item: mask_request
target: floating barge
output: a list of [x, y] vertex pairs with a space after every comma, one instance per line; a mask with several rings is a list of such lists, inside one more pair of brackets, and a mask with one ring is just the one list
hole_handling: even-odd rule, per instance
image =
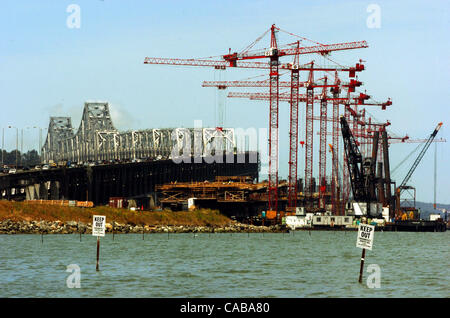
[[383, 231], [388, 231], [409, 232], [444, 232], [448, 229], [446, 223], [440, 220], [433, 221], [423, 220], [400, 220], [392, 223], [388, 223], [383, 227]]
[[[189, 210], [193, 208], [207, 208], [218, 209], [224, 214], [242, 223], [257, 225], [282, 224], [287, 225], [286, 219], [293, 218], [296, 225], [287, 227], [298, 230], [347, 231], [357, 230], [358, 226], [354, 224], [358, 217], [354, 215], [333, 215], [326, 211], [318, 212], [316, 207], [298, 208], [298, 211], [279, 211], [279, 218], [274, 211], [266, 211], [268, 198], [267, 193], [268, 182], [255, 182], [255, 178], [250, 176], [217, 176], [214, 181], [192, 182], [173, 182], [155, 186], [162, 208], [169, 208], [175, 211], [184, 210]], [[409, 219], [411, 220], [398, 220], [391, 222], [381, 219], [374, 219], [377, 231], [430, 232], [442, 232], [447, 230], [446, 223], [441, 219], [432, 221]], [[279, 185], [279, 199], [280, 207], [285, 206], [287, 202], [286, 191], [287, 183], [282, 181]], [[298, 203], [307, 203], [303, 193], [299, 191], [297, 195]], [[311, 196], [311, 200], [317, 202], [320, 194], [316, 192]], [[330, 193], [325, 192], [326, 203], [330, 198]], [[308, 214], [308, 221], [304, 220]]]
[[[418, 220], [408, 220], [404, 221], [398, 221], [390, 223], [386, 223], [385, 225], [375, 225], [375, 231], [398, 232], [443, 232], [447, 231], [447, 225], [445, 222], [437, 220], [438, 221]], [[296, 230], [321, 231], [357, 231], [359, 227], [355, 226], [342, 226], [320, 225], [312, 225], [308, 227], [300, 227], [295, 229]]]

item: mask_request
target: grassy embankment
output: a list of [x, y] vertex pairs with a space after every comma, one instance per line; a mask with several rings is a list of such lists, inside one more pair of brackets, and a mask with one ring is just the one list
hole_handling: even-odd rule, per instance
[[124, 224], [141, 225], [172, 225], [195, 226], [223, 226], [230, 223], [231, 220], [217, 211], [200, 209], [201, 210], [175, 212], [167, 211], [132, 211], [125, 209], [119, 209], [106, 206], [99, 206], [92, 208], [69, 207], [52, 205], [44, 205], [28, 202], [0, 201], [0, 221], [8, 219], [15, 221], [38, 221], [42, 220], [49, 221], [54, 221], [58, 220], [63, 222], [72, 221], [80, 221], [86, 223], [92, 223], [92, 215], [106, 215], [106, 223], [112, 223], [113, 221]]

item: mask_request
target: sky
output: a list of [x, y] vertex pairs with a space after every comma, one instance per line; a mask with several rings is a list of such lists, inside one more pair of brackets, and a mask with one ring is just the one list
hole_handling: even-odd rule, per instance
[[[0, 12], [0, 93], [2, 97], [0, 127], [4, 129], [5, 149], [16, 149], [16, 130], [23, 133], [23, 150], [38, 149], [40, 130], [45, 132], [50, 116], [71, 116], [74, 128], [79, 126], [83, 105], [87, 101], [109, 101], [114, 125], [120, 130], [171, 127], [192, 127], [195, 120], [201, 119], [205, 127], [214, 127], [219, 96], [214, 88], [201, 88], [202, 81], [218, 79], [241, 80], [265, 73], [235, 69], [217, 71], [207, 68], [143, 65], [144, 57], [200, 58], [227, 54], [229, 49], [239, 52], [275, 24], [282, 29], [324, 44], [366, 40], [370, 48], [332, 53], [331, 58], [343, 65], [353, 65], [361, 58], [367, 68], [357, 76], [364, 84], [360, 91], [365, 91], [379, 101], [391, 98], [394, 104], [384, 111], [374, 107], [366, 109], [379, 121], [391, 121], [390, 131], [399, 136], [407, 134], [413, 139], [426, 139], [440, 121], [444, 125], [437, 137], [449, 141], [431, 146], [408, 183], [417, 188], [417, 201], [434, 202], [434, 158], [436, 150], [437, 174], [437, 202], [450, 204], [449, 133], [450, 117], [448, 108], [450, 76], [449, 13], [450, 3], [446, 1], [203, 1], [121, 1], [117, 0], [21, 1], [3, 0]], [[226, 99], [226, 126], [236, 128], [268, 128], [268, 102], [237, 99]], [[289, 113], [287, 103], [280, 103], [280, 177], [287, 178]], [[390, 148], [391, 168], [402, 161], [418, 144], [392, 144]], [[398, 183], [403, 179], [418, 153], [416, 152], [393, 174]], [[320, 56], [301, 56], [301, 62], [330, 63]], [[79, 27], [70, 28], [74, 22], [70, 5], [79, 7]], [[300, 148], [299, 178], [303, 176], [304, 154]], [[304, 136], [304, 125], [300, 123], [300, 141]], [[266, 36], [262, 45], [268, 48], [269, 40]], [[316, 176], [318, 154], [314, 153]], [[280, 33], [280, 41], [290, 39]], [[376, 10], [380, 19], [373, 20]]]

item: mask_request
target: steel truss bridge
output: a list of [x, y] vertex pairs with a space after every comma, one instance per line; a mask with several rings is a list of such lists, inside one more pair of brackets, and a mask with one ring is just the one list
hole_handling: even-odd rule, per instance
[[190, 155], [194, 154], [206, 156], [219, 152], [224, 153], [235, 152], [235, 138], [233, 129], [220, 127], [212, 128], [171, 128], [136, 130], [121, 132], [114, 127], [111, 117], [108, 102], [85, 102], [80, 126], [75, 133], [70, 117], [51, 117], [49, 124], [46, 140], [42, 149], [41, 161], [45, 163], [63, 161], [82, 162], [136, 159], [140, 158], [151, 159], [169, 159], [173, 156]]

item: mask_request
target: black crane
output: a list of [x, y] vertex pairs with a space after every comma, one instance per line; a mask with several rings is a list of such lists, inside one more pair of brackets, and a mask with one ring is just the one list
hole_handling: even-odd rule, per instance
[[[354, 137], [344, 116], [341, 116], [340, 120], [343, 139], [345, 152], [347, 158], [347, 162], [353, 195], [353, 199], [358, 202], [367, 204], [367, 211], [370, 215], [370, 203], [378, 203], [375, 189], [377, 184], [378, 179], [375, 177], [377, 150], [378, 148], [379, 132], [375, 132], [373, 142], [372, 153], [370, 157], [363, 158]], [[378, 216], [379, 213], [374, 213]]]

